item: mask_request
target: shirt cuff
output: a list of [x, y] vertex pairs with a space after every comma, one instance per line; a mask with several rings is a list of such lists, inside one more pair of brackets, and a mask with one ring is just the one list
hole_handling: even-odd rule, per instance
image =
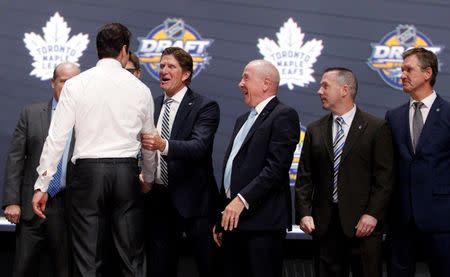
[[238, 193], [238, 196], [243, 203], [246, 209], [249, 210], [249, 205], [248, 203], [240, 193]]
[[45, 176], [39, 175], [38, 179], [36, 181], [34, 186], [34, 190], [38, 190], [38, 189], [42, 192], [47, 192], [50, 181], [51, 183], [52, 177], [53, 176]]
[[169, 149], [169, 144], [168, 140], [164, 139], [166, 143], [165, 142], [165, 147], [163, 151], [162, 150], [161, 155], [163, 155], [167, 156]]

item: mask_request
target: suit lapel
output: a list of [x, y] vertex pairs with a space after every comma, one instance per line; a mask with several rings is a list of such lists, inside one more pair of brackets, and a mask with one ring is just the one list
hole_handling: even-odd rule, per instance
[[332, 161], [334, 160], [334, 156], [332, 144], [334, 139], [332, 136], [332, 131], [333, 117], [331, 113], [324, 124], [322, 124], [320, 128], [321, 130], [322, 137], [323, 143], [325, 146], [329, 155], [330, 160]]
[[175, 117], [171, 130], [170, 138], [176, 138], [178, 133], [180, 130], [185, 118], [188, 116], [194, 104], [195, 97], [194, 96], [192, 91], [188, 88], [188, 89], [180, 104]]
[[48, 105], [41, 110], [40, 115], [42, 130], [42, 136], [44, 143], [48, 135], [48, 133], [51, 121], [52, 105], [52, 100], [51, 100]]
[[258, 116], [256, 120], [250, 129], [242, 144], [241, 149], [248, 141], [252, 136], [255, 131], [264, 121], [271, 112], [279, 103], [278, 99], [276, 97], [269, 101], [269, 102], [261, 112]]
[[425, 139], [430, 135], [431, 131], [433, 128], [434, 123], [438, 120], [442, 103], [441, 99], [438, 95], [431, 107], [421, 133], [419, 139], [416, 149], [416, 153], [417, 155], [420, 151]]
[[161, 111], [164, 98], [164, 95], [161, 95], [155, 99], [155, 101], [154, 106], [155, 104], [154, 121], [156, 127], [159, 117]]
[[343, 161], [351, 150], [355, 143], [363, 133], [366, 127], [367, 127], [367, 123], [364, 118], [360, 110], [358, 109], [357, 109], [353, 120], [348, 133], [347, 137], [345, 141], [343, 150], [341, 158], [341, 162]]

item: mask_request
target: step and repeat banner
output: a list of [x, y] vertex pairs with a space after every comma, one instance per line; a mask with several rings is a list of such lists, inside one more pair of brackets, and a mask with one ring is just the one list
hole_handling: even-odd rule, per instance
[[[3, 193], [4, 168], [12, 134], [23, 106], [38, 101], [49, 101], [52, 96], [50, 81], [55, 65], [63, 61], [77, 62], [84, 71], [96, 64], [95, 36], [101, 25], [111, 22], [122, 22], [133, 32], [131, 49], [140, 59], [143, 70], [141, 78], [150, 88], [154, 97], [161, 94], [158, 81], [159, 57], [162, 50], [169, 46], [179, 46], [190, 52], [194, 59], [194, 78], [191, 85], [192, 89], [217, 101], [221, 109], [221, 119], [215, 142], [214, 163], [217, 179], [220, 180], [223, 158], [237, 116], [246, 111], [238, 85], [244, 66], [252, 59], [265, 59], [275, 64], [281, 75], [279, 99], [297, 109], [302, 125], [302, 133], [309, 123], [324, 115], [317, 92], [322, 71], [329, 66], [350, 67], [359, 79], [358, 107], [383, 118], [386, 111], [407, 101], [408, 97], [401, 91], [400, 74], [401, 54], [406, 48], [423, 46], [438, 54], [440, 69], [435, 89], [445, 100], [450, 100], [449, 55], [447, 49], [450, 45], [450, 5], [448, 1], [429, 0], [343, 1], [321, 0], [312, 1], [226, 0], [109, 1], [103, 0], [91, 1], [83, 0], [61, 1], [50, 0], [26, 1], [3, 1], [0, 5], [0, 103], [0, 200]], [[291, 173], [294, 180], [301, 146], [299, 143]]]

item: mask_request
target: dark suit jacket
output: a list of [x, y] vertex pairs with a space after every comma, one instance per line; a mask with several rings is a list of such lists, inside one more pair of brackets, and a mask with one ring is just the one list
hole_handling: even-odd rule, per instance
[[[291, 197], [289, 183], [289, 169], [291, 165], [294, 151], [299, 140], [300, 128], [298, 116], [295, 110], [281, 103], [275, 96], [266, 106], [259, 115], [251, 128], [233, 162], [232, 169], [230, 190], [232, 200], [239, 192], [249, 204], [249, 210], [244, 209], [240, 217], [238, 230], [284, 230], [291, 227]], [[248, 117], [248, 112], [237, 119], [231, 140], [226, 153], [224, 163], [224, 169], [232, 148], [234, 138]], [[225, 200], [225, 195], [222, 186], [222, 196]], [[222, 208], [224, 208], [228, 201], [225, 201]]]
[[[3, 209], [8, 205], [13, 204], [17, 204], [21, 206], [21, 219], [26, 220], [30, 220], [34, 215], [31, 205], [31, 200], [34, 193], [34, 185], [38, 175], [36, 169], [39, 164], [41, 153], [47, 136], [51, 118], [52, 106], [52, 101], [45, 103], [38, 103], [27, 106], [23, 109], [13, 135], [11, 146], [7, 159], [5, 178]], [[71, 179], [71, 167], [72, 163], [69, 160], [66, 177], [67, 181]], [[72, 139], [71, 148], [69, 155], [70, 158], [73, 150], [74, 139]]]
[[[393, 185], [393, 149], [391, 133], [385, 121], [374, 117], [357, 109], [344, 145], [340, 163], [338, 182], [338, 203], [340, 220], [344, 233], [350, 237], [354, 236], [356, 226], [362, 214], [368, 214], [374, 216], [379, 221], [377, 227], [381, 226], [390, 197]], [[320, 236], [328, 230], [332, 211], [332, 193], [334, 157], [332, 142], [332, 128], [333, 116], [329, 114], [308, 126], [299, 164], [296, 186], [296, 208], [299, 219], [305, 216], [312, 216], [314, 220], [316, 229], [314, 235]]]
[[387, 112], [386, 118], [392, 128], [395, 148], [398, 184], [395, 191], [392, 203], [393, 225], [404, 224], [413, 217], [418, 227], [424, 231], [441, 232], [450, 232], [450, 105], [438, 95], [430, 110], [417, 145], [416, 153], [413, 152], [409, 123], [409, 103]]
[[[214, 137], [219, 124], [220, 114], [219, 106], [216, 102], [193, 92], [189, 87], [179, 107], [174, 121], [172, 127], [169, 142], [169, 151], [167, 156], [168, 172], [168, 186], [172, 200], [180, 215], [186, 218], [197, 216], [214, 215], [217, 208], [218, 192], [217, 184], [214, 175], [212, 161], [212, 156]], [[163, 95], [155, 99], [155, 122], [157, 122], [163, 105], [164, 96]]]

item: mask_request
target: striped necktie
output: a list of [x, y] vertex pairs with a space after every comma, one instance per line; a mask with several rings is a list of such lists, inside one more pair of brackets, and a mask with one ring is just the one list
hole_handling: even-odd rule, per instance
[[53, 178], [51, 181], [47, 190], [48, 193], [52, 198], [60, 191], [61, 187], [62, 169], [62, 159], [63, 161], [62, 157], [58, 164], [57, 169], [57, 170], [53, 176]]
[[334, 161], [334, 165], [333, 186], [332, 199], [334, 203], [338, 203], [338, 192], [337, 188], [338, 174], [341, 157], [344, 145], [344, 132], [343, 127], [344, 121], [342, 117], [337, 117], [336, 120], [337, 125], [336, 134], [333, 143]]
[[[170, 114], [170, 108], [171, 104], [174, 100], [170, 98], [168, 98], [164, 101], [165, 109], [162, 120], [161, 129], [161, 137], [166, 140], [168, 141], [170, 137], [170, 120], [169, 122]], [[167, 186], [168, 184], [168, 169], [167, 165], [166, 156], [160, 155], [160, 171], [161, 179], [163, 183], [163, 185]]]

